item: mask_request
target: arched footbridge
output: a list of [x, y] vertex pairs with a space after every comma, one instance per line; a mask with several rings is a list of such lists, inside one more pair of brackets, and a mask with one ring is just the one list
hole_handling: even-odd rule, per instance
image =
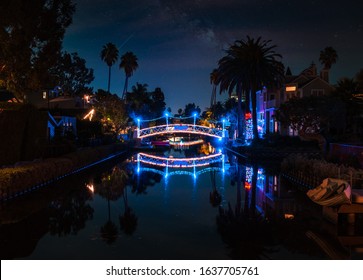
[[[142, 121], [139, 119], [137, 119], [138, 128], [137, 126], [137, 138], [144, 138], [164, 134], [192, 134], [209, 136], [221, 139], [227, 136], [227, 132], [225, 128], [225, 122], [224, 118], [221, 122], [221, 126], [217, 127], [214, 125], [207, 126], [197, 125], [196, 122], [197, 117], [195, 115], [191, 117], [183, 118], [178, 118], [170, 117], [166, 115], [165, 118], [166, 124], [162, 125], [154, 126], [150, 126], [145, 128], [141, 128], [141, 121], [145, 127], [145, 123], [146, 123], [160, 119], [165, 117], [158, 118], [151, 120], [146, 120]], [[169, 123], [169, 119], [176, 119], [180, 122], [181, 121], [190, 118], [194, 118], [193, 124], [187, 123]]]

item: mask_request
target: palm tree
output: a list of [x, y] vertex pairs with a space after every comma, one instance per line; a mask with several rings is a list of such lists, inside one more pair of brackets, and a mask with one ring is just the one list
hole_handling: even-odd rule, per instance
[[212, 91], [210, 107], [212, 108], [216, 103], [216, 91], [218, 83], [218, 71], [219, 70], [215, 69], [210, 73], [210, 82], [212, 85]]
[[[242, 116], [245, 114], [242, 114], [242, 101], [243, 97], [242, 94], [244, 93], [243, 89], [243, 85], [247, 84], [247, 81], [244, 80], [244, 72], [243, 65], [239, 58], [233, 50], [231, 45], [229, 50], [226, 51], [227, 55], [218, 61], [218, 69], [217, 82], [220, 88], [220, 94], [224, 91], [228, 92], [230, 98], [234, 90], [236, 91], [237, 97], [237, 125], [238, 137], [241, 138], [243, 137], [243, 128], [244, 122]], [[245, 96], [245, 104], [249, 104], [249, 100], [248, 96]], [[245, 110], [243, 111], [249, 110], [249, 106], [245, 106]]]
[[110, 92], [110, 88], [111, 72], [111, 68], [114, 63], [118, 60], [118, 54], [119, 52], [116, 46], [112, 43], [107, 43], [107, 44], [103, 46], [101, 53], [101, 59], [107, 64], [109, 68], [108, 83], [108, 93]]
[[[230, 94], [235, 88], [238, 98], [238, 104], [241, 104], [242, 93], [245, 93], [246, 99], [246, 111], [249, 112], [249, 97], [251, 97], [253, 128], [254, 139], [258, 139], [256, 103], [257, 103], [256, 92], [264, 86], [276, 86], [280, 84], [284, 76], [284, 66], [279, 60], [282, 56], [274, 51], [276, 45], [270, 45], [271, 40], [262, 40], [260, 36], [256, 40], [247, 36], [247, 40], [238, 40], [226, 51], [227, 55], [220, 60], [218, 69], [220, 77], [218, 79], [220, 83], [220, 91], [228, 90]], [[241, 128], [241, 111], [239, 108], [238, 113], [239, 131]]]
[[121, 56], [121, 60], [120, 65], [119, 64], [120, 69], [124, 69], [125, 73], [125, 83], [123, 92], [122, 97], [123, 100], [127, 91], [128, 87], [128, 79], [132, 76], [134, 72], [138, 67], [137, 59], [136, 55], [132, 52], [126, 52], [125, 54]]
[[136, 85], [132, 86], [132, 92], [127, 92], [125, 96], [126, 103], [128, 104], [129, 109], [133, 112], [138, 115], [142, 115], [143, 111], [148, 111], [150, 103], [149, 93], [147, 87], [149, 86], [146, 84], [136, 83]]
[[325, 49], [320, 52], [319, 60], [323, 65], [323, 69], [321, 72], [321, 77], [327, 82], [329, 82], [329, 71], [332, 65], [336, 63], [338, 56], [335, 50], [331, 47], [326, 47]]
[[257, 112], [256, 108], [257, 102], [256, 92], [266, 86], [279, 86], [282, 82], [284, 75], [284, 65], [278, 60], [282, 58], [282, 56], [275, 52], [276, 45], [270, 45], [271, 40], [262, 40], [260, 36], [256, 40], [247, 36], [247, 40], [236, 41], [234, 47], [236, 52], [244, 65], [245, 74], [245, 79], [248, 83], [245, 87], [251, 95], [253, 130], [253, 135], [256, 140], [258, 138], [257, 121]]
[[320, 52], [320, 54], [319, 61], [324, 65], [324, 69], [329, 70], [333, 64], [335, 64], [338, 58], [338, 56], [335, 49], [331, 47], [326, 47], [325, 49]]

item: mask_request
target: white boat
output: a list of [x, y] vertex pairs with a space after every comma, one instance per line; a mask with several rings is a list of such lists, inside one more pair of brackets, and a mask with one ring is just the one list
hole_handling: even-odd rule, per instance
[[347, 181], [339, 179], [331, 178], [326, 178], [320, 185], [315, 188], [308, 191], [307, 196], [314, 202], [320, 205], [327, 206], [338, 206], [344, 204], [351, 204], [351, 186]]

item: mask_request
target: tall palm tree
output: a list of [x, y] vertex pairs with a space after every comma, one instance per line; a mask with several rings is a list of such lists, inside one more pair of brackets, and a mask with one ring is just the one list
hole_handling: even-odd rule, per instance
[[324, 65], [324, 69], [329, 70], [333, 64], [335, 64], [338, 58], [338, 56], [336, 50], [332, 47], [326, 47], [325, 49], [320, 52], [319, 61]]
[[242, 40], [236, 41], [232, 47], [237, 56], [240, 59], [243, 66], [245, 78], [244, 79], [248, 84], [244, 86], [251, 95], [252, 116], [253, 126], [253, 135], [256, 140], [258, 138], [257, 119], [257, 109], [256, 111], [257, 99], [256, 94], [259, 89], [262, 90], [263, 86], [270, 87], [280, 86], [283, 80], [284, 74], [284, 66], [280, 60], [282, 56], [275, 52], [276, 45], [271, 45], [271, 40], [262, 40], [260, 36], [256, 39], [247, 36], [246, 40]]
[[212, 91], [210, 107], [212, 108], [216, 103], [216, 91], [218, 83], [218, 71], [217, 69], [213, 69], [213, 70], [210, 74], [210, 82], [212, 85]]
[[126, 52], [125, 54], [121, 56], [121, 60], [120, 65], [119, 64], [120, 69], [124, 69], [125, 73], [125, 83], [123, 92], [122, 97], [123, 100], [127, 91], [128, 87], [128, 79], [133, 75], [134, 71], [138, 68], [138, 64], [136, 55], [132, 52]]
[[[227, 55], [220, 59], [218, 63], [218, 69], [217, 82], [220, 88], [220, 93], [227, 91], [230, 98], [232, 94], [235, 91], [237, 95], [237, 127], [238, 137], [241, 138], [243, 137], [243, 131], [244, 123], [242, 109], [242, 102], [244, 90], [243, 86], [247, 84], [247, 81], [244, 80], [244, 72], [243, 63], [234, 51], [231, 45], [230, 50], [226, 50]], [[246, 96], [245, 104], [249, 104], [249, 100], [248, 96]], [[245, 110], [243, 111], [249, 110], [249, 106], [245, 106]]]
[[325, 49], [320, 52], [319, 61], [323, 64], [323, 68], [321, 72], [321, 77], [327, 82], [329, 82], [329, 71], [332, 65], [335, 64], [338, 58], [338, 56], [334, 48], [330, 47], [326, 47]]
[[102, 60], [106, 63], [109, 68], [108, 81], [108, 93], [110, 92], [110, 88], [111, 72], [111, 68], [113, 64], [115, 64], [118, 59], [118, 56], [119, 52], [116, 46], [112, 43], [107, 43], [107, 44], [103, 46], [102, 50], [100, 55]]

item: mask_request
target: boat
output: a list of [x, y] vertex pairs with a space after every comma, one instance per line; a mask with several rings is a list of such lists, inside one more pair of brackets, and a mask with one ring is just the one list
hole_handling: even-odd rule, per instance
[[339, 179], [333, 178], [326, 178], [320, 185], [315, 188], [310, 190], [306, 193], [309, 198], [314, 202], [320, 205], [325, 206], [339, 206], [343, 204], [351, 204], [351, 186], [347, 181]]
[[169, 141], [170, 140], [153, 140], [155, 141], [151, 141], [151, 145], [155, 147], [157, 146], [168, 147], [170, 146]]

